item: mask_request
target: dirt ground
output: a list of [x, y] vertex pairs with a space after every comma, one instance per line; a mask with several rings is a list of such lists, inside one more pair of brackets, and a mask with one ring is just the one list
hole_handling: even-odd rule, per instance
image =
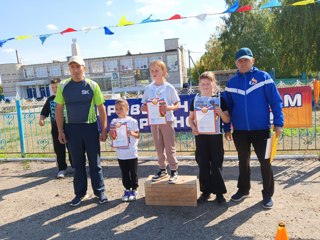
[[[73, 197], [72, 172], [68, 173], [66, 178], [58, 180], [54, 178], [57, 171], [54, 162], [0, 162], [0, 239], [6, 240], [33, 239], [177, 239], [237, 239], [242, 240], [261, 239], [274, 239], [276, 235], [278, 222], [284, 219], [289, 239], [320, 239], [320, 161], [316, 159], [290, 160], [274, 160], [273, 165], [275, 177], [276, 191], [274, 197], [274, 208], [270, 210], [263, 209], [261, 205], [261, 177], [259, 165], [256, 160], [251, 161], [252, 170], [251, 183], [252, 181], [251, 197], [239, 203], [230, 202], [230, 197], [237, 190], [236, 185], [238, 174], [237, 160], [227, 160], [224, 164], [224, 174], [228, 192], [226, 196], [228, 202], [224, 205], [219, 205], [213, 200], [195, 207], [146, 206], [144, 199], [144, 183], [149, 175], [154, 174], [158, 169], [156, 161], [139, 161], [139, 196], [137, 202], [127, 203], [122, 203], [120, 199], [123, 190], [120, 175], [120, 170], [116, 161], [103, 161], [103, 169], [109, 202], [103, 205], [98, 204], [97, 199], [93, 195], [90, 184], [87, 191], [91, 196], [89, 200], [85, 201], [78, 207], [72, 208], [68, 204]], [[180, 161], [179, 175], [198, 175], [198, 168], [194, 161], [190, 160]]]

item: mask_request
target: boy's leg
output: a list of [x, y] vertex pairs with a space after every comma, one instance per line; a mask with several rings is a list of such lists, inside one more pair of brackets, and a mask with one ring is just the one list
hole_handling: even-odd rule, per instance
[[59, 171], [65, 170], [67, 169], [66, 158], [66, 153], [65, 144], [61, 144], [58, 139], [58, 131], [56, 127], [52, 127], [51, 133], [52, 135], [54, 151], [56, 154], [56, 158]]
[[130, 178], [131, 182], [130, 180], [131, 187], [133, 190], [138, 188], [139, 184], [138, 186], [138, 177], [137, 173], [138, 165], [138, 159], [136, 158], [134, 159], [132, 159], [128, 160], [129, 164]]
[[122, 160], [118, 159], [118, 162], [121, 170], [122, 178], [122, 182], [125, 189], [130, 190], [131, 184], [129, 172], [130, 170], [130, 160]]

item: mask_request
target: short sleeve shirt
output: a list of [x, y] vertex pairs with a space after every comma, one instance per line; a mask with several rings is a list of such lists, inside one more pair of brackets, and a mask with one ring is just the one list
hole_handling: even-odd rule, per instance
[[65, 105], [66, 115], [66, 123], [93, 123], [97, 121], [95, 106], [98, 106], [104, 103], [104, 99], [98, 84], [90, 79], [85, 79], [79, 82], [76, 82], [71, 79], [66, 79], [59, 84], [56, 95], [55, 101], [57, 104], [61, 104]]
[[[137, 158], [138, 156], [138, 139], [132, 136], [130, 136], [129, 140], [129, 144], [128, 148], [118, 148], [116, 149], [117, 157], [118, 159], [123, 160]], [[116, 118], [111, 121], [111, 124], [115, 124], [119, 122], [127, 124], [128, 130], [135, 132], [139, 131], [138, 123], [136, 119], [134, 119], [131, 117], [127, 116], [126, 118]]]
[[[165, 82], [161, 85], [157, 85], [153, 83], [149, 84], [146, 88], [144, 92], [144, 94], [142, 98], [142, 103], [146, 103], [146, 101], [155, 98], [164, 98], [168, 106], [172, 106], [175, 103], [180, 101], [180, 99], [176, 90], [170, 83], [166, 82]], [[166, 115], [166, 120], [169, 121], [173, 121], [174, 119], [173, 111], [168, 111]]]

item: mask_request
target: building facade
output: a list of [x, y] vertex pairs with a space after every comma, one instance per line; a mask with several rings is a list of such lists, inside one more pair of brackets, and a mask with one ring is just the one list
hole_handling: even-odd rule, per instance
[[[128, 51], [126, 55], [118, 56], [84, 59], [86, 66], [86, 77], [87, 77], [97, 82], [103, 92], [111, 92], [115, 93], [122, 92], [132, 92], [143, 91], [144, 87], [151, 82], [149, 71], [149, 63], [155, 60], [161, 60], [165, 62], [168, 68], [168, 81], [174, 86], [179, 89], [188, 81], [187, 76], [187, 70], [185, 62], [185, 50], [178, 44], [178, 38], [164, 40], [165, 50], [162, 52], [132, 54]], [[21, 64], [0, 64], [0, 71], [3, 87], [3, 93], [6, 99], [14, 98], [18, 93], [21, 98], [40, 98], [47, 97], [51, 95], [49, 84], [52, 79], [57, 77], [63, 79], [70, 77], [67, 58], [65, 62], [55, 61], [49, 63], [25, 65]], [[74, 40], [71, 47], [72, 51], [72, 55], [74, 55], [74, 49], [79, 49]]]

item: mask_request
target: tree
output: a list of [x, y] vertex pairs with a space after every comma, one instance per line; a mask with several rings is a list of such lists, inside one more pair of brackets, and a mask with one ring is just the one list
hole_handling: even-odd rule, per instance
[[3, 93], [3, 87], [1, 83], [0, 85], [0, 95], [4, 94]]

